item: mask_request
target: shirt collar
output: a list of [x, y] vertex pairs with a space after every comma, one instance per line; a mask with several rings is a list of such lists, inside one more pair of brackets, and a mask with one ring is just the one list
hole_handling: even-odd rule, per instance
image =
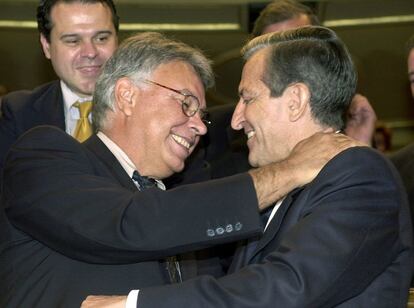
[[88, 97], [81, 97], [72, 91], [67, 85], [64, 81], [60, 80], [60, 84], [62, 92], [64, 104], [65, 113], [65, 115], [75, 102], [80, 101], [78, 102], [90, 101], [92, 100], [92, 96]]
[[[123, 168], [132, 180], [132, 177], [133, 173], [136, 169], [136, 166], [134, 164], [124, 151], [114, 142], [107, 136], [102, 132], [100, 130], [97, 134], [97, 135], [117, 159]], [[159, 180], [155, 179], [157, 183], [158, 188], [165, 190], [166, 188], [163, 182]]]

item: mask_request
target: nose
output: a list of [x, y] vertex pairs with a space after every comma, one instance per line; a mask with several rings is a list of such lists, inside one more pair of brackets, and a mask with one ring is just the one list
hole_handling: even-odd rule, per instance
[[244, 114], [246, 105], [240, 100], [236, 106], [236, 107], [233, 113], [231, 121], [231, 127], [235, 130], [239, 130], [243, 128], [242, 124], [245, 120]]
[[81, 45], [81, 56], [84, 57], [91, 59], [95, 58], [97, 55], [97, 49], [94, 43], [95, 42], [89, 41], [91, 42], [87, 41]]
[[197, 135], [205, 135], [207, 132], [207, 128], [205, 124], [201, 118], [199, 113], [198, 113], [191, 117], [189, 117], [189, 123], [191, 128], [195, 131]]

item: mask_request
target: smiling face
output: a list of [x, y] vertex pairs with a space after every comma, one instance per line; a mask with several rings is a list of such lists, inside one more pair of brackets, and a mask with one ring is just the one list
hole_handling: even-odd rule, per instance
[[272, 162], [279, 161], [287, 157], [291, 151], [293, 142], [291, 124], [289, 119], [288, 104], [288, 95], [286, 91], [278, 98], [270, 97], [270, 90], [262, 81], [265, 64], [266, 50], [261, 50], [252, 56], [247, 62], [244, 67], [239, 88], [240, 99], [237, 105], [232, 118], [232, 128], [236, 130], [243, 129], [248, 138], [247, 144], [249, 149], [249, 163], [254, 167], [258, 167], [263, 166]]
[[69, 88], [80, 96], [89, 96], [93, 93], [95, 86], [95, 82], [101, 71], [102, 66], [115, 50], [117, 46], [117, 38], [115, 29], [112, 20], [111, 9], [102, 3], [84, 4], [78, 2], [70, 3], [59, 2], [51, 9], [51, 19], [53, 24], [49, 43], [42, 34], [40, 39], [45, 56], [51, 60], [54, 69], [59, 78], [67, 84]]
[[[131, 103], [133, 107], [130, 114], [125, 119], [123, 124], [122, 135], [117, 137], [121, 144], [119, 144], [134, 163], [141, 175], [150, 176], [158, 179], [162, 179], [182, 170], [184, 166], [185, 159], [190, 155], [199, 141], [200, 136], [208, 131], [198, 112], [192, 117], [187, 117], [182, 111], [181, 102], [184, 96], [155, 84], [142, 82], [137, 86], [132, 86], [127, 95], [131, 97]], [[180, 61], [176, 61], [165, 64], [161, 64], [148, 79], [155, 82], [187, 94], [191, 94], [198, 98], [201, 110], [206, 108], [205, 95], [203, 84], [191, 65]]]

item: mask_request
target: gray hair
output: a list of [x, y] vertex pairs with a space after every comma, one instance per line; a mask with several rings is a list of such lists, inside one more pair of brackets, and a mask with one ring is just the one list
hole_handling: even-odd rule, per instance
[[100, 76], [97, 81], [94, 94], [93, 121], [95, 128], [98, 130], [108, 125], [107, 110], [115, 110], [114, 107], [115, 100], [114, 93], [115, 84], [120, 78], [127, 77], [136, 82], [148, 77], [157, 69], [159, 65], [168, 63], [174, 61], [182, 61], [190, 64], [200, 78], [206, 90], [214, 85], [214, 77], [210, 61], [205, 57], [201, 51], [182, 42], [170, 39], [159, 33], [153, 32], [147, 32], [132, 36], [124, 40], [112, 57], [106, 63]]
[[263, 81], [270, 90], [272, 97], [279, 97], [289, 85], [296, 83], [303, 83], [307, 85], [311, 94], [310, 105], [312, 116], [322, 125], [338, 129], [343, 129], [345, 125], [346, 113], [356, 90], [357, 76], [351, 57], [346, 47], [333, 31], [327, 28], [314, 26], [309, 26], [277, 33], [270, 33], [256, 38], [247, 43], [241, 51], [246, 62], [256, 52], [265, 48], [269, 48], [269, 52], [266, 56], [266, 63], [264, 72]]

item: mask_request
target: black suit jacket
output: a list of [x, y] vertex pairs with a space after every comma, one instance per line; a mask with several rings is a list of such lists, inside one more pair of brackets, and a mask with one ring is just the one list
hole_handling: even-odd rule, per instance
[[411, 218], [414, 223], [414, 144], [411, 144], [394, 153], [390, 157], [390, 159], [394, 164], [400, 174], [407, 192], [411, 211]]
[[[395, 171], [382, 155], [369, 148], [352, 148], [338, 155], [325, 166], [314, 181], [305, 187], [288, 194], [264, 234], [256, 243], [252, 242], [240, 247], [234, 259], [229, 275], [220, 279], [206, 276], [187, 281], [180, 285], [144, 289], [139, 292], [138, 308], [158, 307], [217, 307], [251, 308], [266, 307], [305, 307], [309, 308], [334, 307], [406, 307], [408, 292], [413, 266], [412, 232], [405, 195]], [[246, 256], [252, 244], [254, 252]]]
[[[53, 125], [65, 130], [65, 122], [63, 104], [63, 98], [59, 81], [53, 81], [53, 82], [40, 86], [32, 91], [28, 91], [24, 90], [20, 91], [12, 92], [2, 97], [0, 123], [0, 175], [3, 167], [5, 156], [11, 146], [17, 139], [21, 135], [28, 130], [38, 125]], [[1, 175], [0, 177], [0, 192], [1, 190]]]
[[167, 282], [165, 269], [161, 267], [158, 260], [167, 256], [240, 239], [261, 232], [255, 191], [250, 177], [246, 174], [212, 182], [179, 187], [170, 191], [164, 191], [154, 188], [140, 192], [105, 145], [94, 135], [82, 145], [59, 129], [52, 127], [37, 127], [26, 133], [11, 147], [4, 170], [4, 189], [1, 201], [3, 207], [0, 218], [0, 280], [1, 284], [0, 307], [78, 307], [87, 294], [125, 294], [131, 289], [163, 284]]

